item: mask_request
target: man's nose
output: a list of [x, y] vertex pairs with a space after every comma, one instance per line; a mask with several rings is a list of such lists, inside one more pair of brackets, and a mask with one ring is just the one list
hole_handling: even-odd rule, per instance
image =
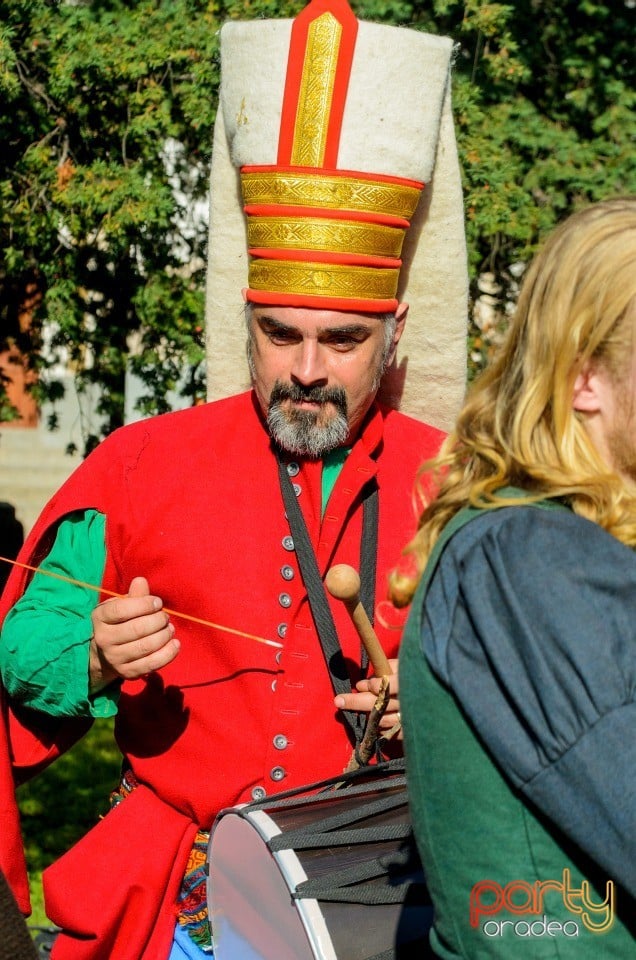
[[325, 385], [328, 379], [321, 345], [314, 340], [304, 340], [296, 347], [291, 373], [292, 380], [305, 386]]

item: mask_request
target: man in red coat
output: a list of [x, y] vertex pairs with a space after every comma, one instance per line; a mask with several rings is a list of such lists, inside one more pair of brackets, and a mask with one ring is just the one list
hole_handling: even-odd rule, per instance
[[[233, 51], [247, 47], [246, 62], [263, 68], [262, 24], [233, 24], [222, 43], [224, 77], [215, 153], [223, 134], [240, 172], [250, 260], [245, 290], [251, 390], [202, 406], [129, 425], [104, 440], [50, 501], [28, 539], [20, 559], [43, 570], [31, 579], [23, 568], [15, 569], [3, 601], [6, 614], [0, 645], [0, 666], [13, 709], [9, 714], [13, 764], [27, 773], [63, 748], [91, 716], [116, 716], [116, 738], [126, 763], [118, 801], [104, 819], [44, 874], [47, 915], [63, 929], [53, 948], [53, 960], [150, 960], [203, 955], [209, 942], [200, 851], [218, 810], [342, 772], [377, 685], [366, 679], [358, 637], [342, 604], [326, 597], [338, 649], [325, 648], [311, 608], [306, 562], [315, 564], [319, 584], [333, 564], [347, 563], [361, 570], [365, 602], [384, 650], [395, 666], [401, 621], [385, 601], [387, 576], [414, 527], [412, 492], [417, 469], [440, 446], [441, 431], [376, 402], [384, 372], [392, 370], [408, 310], [398, 295], [401, 244], [425, 182], [432, 181], [424, 221], [431, 220], [435, 194], [459, 197], [456, 156], [447, 121], [450, 41], [415, 35], [435, 65], [428, 78], [424, 144], [402, 144], [388, 122], [405, 118], [395, 109], [379, 109], [382, 131], [396, 149], [383, 158], [370, 151], [380, 170], [352, 169], [354, 154], [343, 152], [347, 98], [368, 85], [357, 75], [394, 59], [383, 38], [394, 29], [358, 23], [343, 0], [315, 0], [294, 23], [276, 22], [265, 27], [275, 52], [289, 54], [289, 70], [281, 72], [276, 153], [245, 162], [246, 153], [267, 139], [249, 105], [255, 86], [246, 68], [232, 76]], [[460, 284], [443, 292], [457, 314], [444, 332], [463, 348], [465, 259], [459, 242]], [[15, 845], [2, 862], [19, 896], [22, 865], [16, 862], [13, 797], [1, 804]], [[224, 352], [222, 335], [232, 325], [214, 308], [208, 319], [211, 356]], [[393, 726], [399, 711], [395, 676], [383, 726]], [[439, 358], [441, 379], [459, 365], [453, 350]], [[314, 145], [316, 124], [324, 130], [318, 155], [303, 153], [303, 143]], [[213, 209], [211, 251], [225, 246]], [[438, 140], [451, 177], [435, 165]], [[328, 71], [327, 95], [312, 100]], [[102, 603], [93, 591], [69, 580], [99, 585]], [[209, 303], [216, 304], [215, 277], [209, 283]]]

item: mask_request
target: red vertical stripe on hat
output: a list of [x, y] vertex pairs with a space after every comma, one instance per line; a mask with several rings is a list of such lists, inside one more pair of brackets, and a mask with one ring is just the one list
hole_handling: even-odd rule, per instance
[[347, 0], [312, 0], [294, 21], [292, 27], [279, 137], [278, 165], [289, 165], [291, 161], [302, 76], [306, 53], [308, 34], [311, 24], [319, 17], [329, 12], [338, 22], [342, 29], [330, 116], [325, 119], [327, 131], [324, 165], [326, 169], [336, 169], [343, 116], [351, 71], [358, 27], [358, 22]]

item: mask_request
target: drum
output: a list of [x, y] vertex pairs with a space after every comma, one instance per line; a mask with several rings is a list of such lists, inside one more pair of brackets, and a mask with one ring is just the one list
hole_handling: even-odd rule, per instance
[[424, 960], [429, 955], [428, 934], [433, 915], [409, 821], [405, 777], [393, 764], [382, 764], [339, 782], [329, 781], [220, 812], [210, 835], [208, 898], [213, 934], [215, 960]]

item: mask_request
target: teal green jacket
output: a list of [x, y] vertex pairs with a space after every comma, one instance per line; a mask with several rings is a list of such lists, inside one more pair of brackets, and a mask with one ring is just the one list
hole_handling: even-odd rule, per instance
[[430, 565], [416, 593], [400, 652], [400, 694], [413, 825], [436, 912], [431, 941], [436, 956], [469, 960], [564, 960], [626, 960], [636, 956], [636, 708], [636, 555], [603, 530], [567, 511], [518, 506], [483, 512], [455, 534]]

